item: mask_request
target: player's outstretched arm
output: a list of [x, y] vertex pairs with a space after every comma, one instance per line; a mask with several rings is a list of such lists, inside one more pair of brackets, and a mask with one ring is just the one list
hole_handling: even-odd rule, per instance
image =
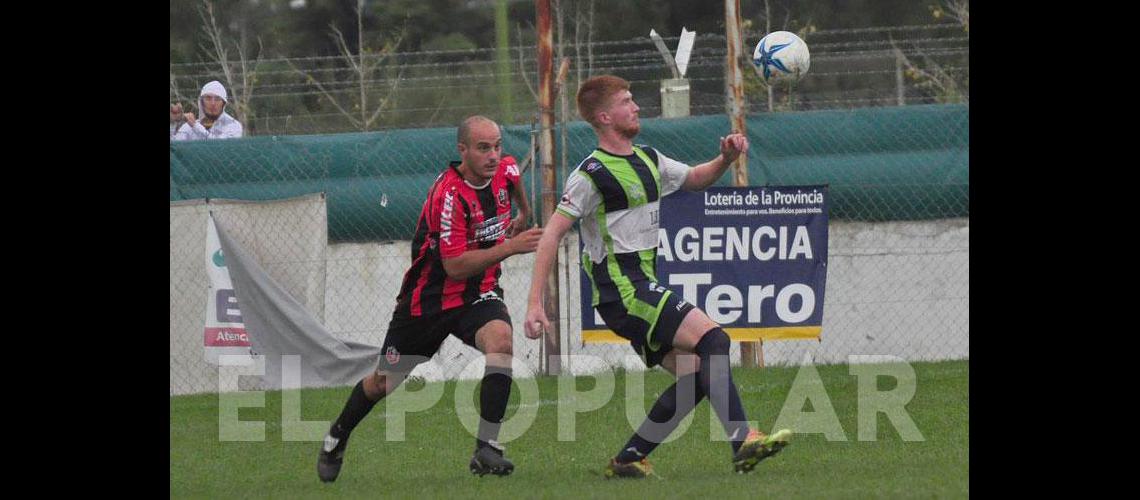
[[691, 169], [682, 185], [683, 189], [690, 191], [698, 191], [706, 189], [718, 180], [732, 163], [742, 154], [747, 152], [749, 145], [746, 135], [734, 133], [720, 139], [720, 154], [715, 158], [705, 163], [696, 166]]
[[443, 266], [448, 277], [454, 280], [463, 280], [479, 274], [488, 268], [512, 255], [531, 252], [535, 250], [543, 233], [543, 229], [535, 227], [525, 231], [491, 248], [465, 251], [457, 257], [443, 259]]
[[533, 339], [538, 338], [544, 330], [550, 327], [543, 305], [543, 292], [546, 286], [546, 282], [562, 239], [574, 223], [573, 219], [559, 212], [555, 211], [548, 221], [536, 251], [535, 264], [528, 296], [528, 305], [524, 324], [527, 337]]

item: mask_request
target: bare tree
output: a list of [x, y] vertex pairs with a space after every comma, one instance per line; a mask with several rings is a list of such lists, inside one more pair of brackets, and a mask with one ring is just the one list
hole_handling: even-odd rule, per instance
[[[936, 101], [944, 103], [968, 102], [968, 80], [960, 83], [953, 75], [920, 49], [913, 49], [913, 53], [921, 60], [921, 64], [915, 62], [902, 51], [892, 38], [891, 43], [893, 49], [906, 77], [913, 81], [916, 88], [928, 90], [932, 93]], [[944, 16], [957, 21], [968, 34], [969, 28], [969, 0], [943, 0], [940, 5], [932, 7], [932, 14], [937, 20]]]
[[969, 0], [942, 0], [939, 5], [931, 7], [932, 14], [937, 20], [944, 16], [957, 21], [967, 33], [969, 30]]
[[904, 75], [914, 82], [916, 88], [930, 90], [937, 102], [944, 103], [955, 103], [969, 100], [968, 93], [950, 73], [921, 50], [916, 50], [917, 55], [921, 58], [922, 63], [918, 64], [912, 61], [892, 40], [891, 44], [897, 58], [904, 69]]
[[357, 45], [355, 54], [349, 49], [344, 33], [333, 24], [330, 24], [331, 36], [336, 44], [342, 58], [352, 72], [358, 91], [355, 102], [349, 99], [335, 97], [346, 93], [328, 88], [329, 82], [323, 82], [314, 76], [314, 72], [308, 72], [297, 67], [291, 59], [287, 61], [291, 68], [297, 73], [305, 77], [307, 82], [315, 86], [324, 97], [331, 102], [338, 112], [347, 118], [355, 128], [361, 131], [371, 130], [383, 111], [388, 107], [395, 95], [403, 70], [394, 78], [389, 78], [390, 82], [384, 96], [370, 106], [369, 101], [370, 84], [374, 83], [373, 77], [377, 75], [382, 65], [395, 51], [403, 37], [403, 30], [392, 39], [387, 40], [378, 51], [365, 46], [364, 41], [363, 20], [364, 0], [357, 0], [356, 11], [356, 35]]
[[170, 88], [171, 94], [174, 98], [175, 102], [180, 103], [189, 100], [180, 92], [180, 88], [177, 84], [177, 77], [172, 70], [170, 73]]
[[588, 21], [586, 22], [587, 30], [587, 40], [586, 42], [588, 58], [587, 63], [587, 78], [593, 76], [594, 59], [592, 47], [592, 38], [595, 24], [594, 20], [595, 8], [595, 4], [594, 0], [589, 0], [588, 17]]
[[231, 90], [226, 108], [240, 121], [248, 126], [252, 113], [249, 105], [257, 79], [257, 72], [262, 59], [262, 43], [259, 36], [257, 54], [252, 61], [244, 43], [233, 43], [237, 53], [237, 60], [231, 60], [225, 33], [218, 26], [213, 3], [208, 0], [203, 0], [197, 11], [203, 23], [202, 30], [207, 42], [200, 43], [200, 47], [211, 61], [220, 67], [220, 74]]
[[575, 1], [574, 28], [574, 38], [575, 64], [576, 82], [579, 87], [582, 81], [582, 68], [583, 68], [581, 56], [581, 26], [582, 22], [581, 15], [581, 1]]
[[175, 127], [176, 131], [185, 121], [182, 114], [189, 109], [183, 109], [182, 104], [189, 101], [181, 92], [177, 83], [177, 79], [173, 71], [170, 71], [170, 91], [174, 101], [171, 105], [171, 122]]
[[[538, 99], [538, 95], [534, 87], [531, 83], [527, 76], [527, 72], [525, 68], [525, 56], [523, 52], [523, 47], [521, 43], [522, 37], [521, 24], [516, 24], [516, 29], [518, 33], [518, 38], [520, 41], [520, 45], [518, 46], [520, 74], [529, 91], [537, 103]], [[528, 23], [529, 29], [534, 31], [534, 26]]]

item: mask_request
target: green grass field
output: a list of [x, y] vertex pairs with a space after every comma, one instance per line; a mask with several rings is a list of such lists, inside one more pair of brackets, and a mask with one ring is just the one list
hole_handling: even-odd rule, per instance
[[[917, 376], [915, 396], [904, 406], [925, 440], [906, 442], [884, 413], [877, 416], [877, 439], [860, 441], [858, 431], [859, 383], [848, 365], [816, 366], [846, 440], [830, 440], [821, 432], [798, 435], [783, 452], [761, 463], [752, 474], [733, 474], [728, 443], [709, 439], [723, 434], [718, 423], [710, 430], [710, 408], [707, 400], [699, 405], [686, 432], [674, 441], [663, 444], [650, 456], [659, 477], [642, 480], [605, 480], [601, 469], [633, 432], [625, 417], [625, 374], [617, 374], [613, 399], [599, 410], [576, 414], [576, 441], [558, 441], [557, 412], [558, 384], [554, 377], [535, 378], [541, 395], [535, 422], [524, 435], [506, 444], [508, 457], [517, 465], [514, 475], [475, 477], [466, 470], [475, 441], [462, 425], [454, 407], [455, 382], [445, 384], [443, 397], [435, 408], [408, 416], [405, 441], [385, 441], [385, 401], [378, 404], [352, 435], [339, 479], [330, 485], [319, 482], [314, 471], [319, 441], [282, 441], [282, 392], [266, 392], [264, 408], [242, 408], [241, 421], [265, 421], [265, 441], [252, 442], [219, 441], [219, 398], [218, 394], [170, 397], [170, 497], [551, 497], [779, 497], [969, 497], [969, 360], [911, 364]], [[768, 432], [784, 406], [798, 367], [772, 367], [764, 369], [733, 369], [749, 418]], [[301, 420], [330, 422], [337, 416], [351, 388], [300, 390]], [[657, 370], [645, 374], [645, 411], [672, 380], [667, 373]], [[515, 389], [507, 413], [508, 420], [518, 412], [519, 389]], [[879, 377], [877, 390], [888, 391], [896, 386], [891, 377]], [[587, 376], [576, 382], [580, 392], [595, 387]], [[788, 410], [817, 411], [816, 405]]]

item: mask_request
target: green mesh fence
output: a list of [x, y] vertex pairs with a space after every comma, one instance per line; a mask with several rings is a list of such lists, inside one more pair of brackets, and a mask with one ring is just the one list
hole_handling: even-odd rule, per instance
[[[832, 195], [832, 219], [879, 221], [961, 217], [969, 215], [969, 106], [956, 104], [809, 112], [759, 114], [748, 117], [750, 185], [830, 184]], [[458, 159], [454, 127], [310, 136], [265, 136], [223, 141], [174, 142], [170, 144], [170, 201], [206, 198], [272, 200], [319, 192], [327, 193], [329, 238], [332, 242], [410, 239], [426, 190], [451, 159]], [[669, 156], [693, 165], [717, 155], [717, 139], [730, 131], [727, 117], [711, 115], [670, 119], [644, 119], [638, 142], [654, 146]], [[587, 124], [580, 121], [567, 124], [566, 170], [591, 151], [597, 142]], [[504, 127], [504, 150], [523, 160], [531, 149], [531, 126]], [[731, 185], [731, 175], [726, 174], [717, 184]], [[523, 176], [529, 186], [532, 169]]]

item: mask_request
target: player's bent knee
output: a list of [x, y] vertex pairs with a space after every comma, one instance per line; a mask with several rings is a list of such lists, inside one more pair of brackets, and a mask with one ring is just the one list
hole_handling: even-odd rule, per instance
[[711, 347], [713, 353], [728, 353], [731, 347], [731, 341], [727, 334], [721, 328], [717, 327], [706, 332], [705, 333], [699, 343], [705, 343]]
[[687, 375], [698, 372], [700, 367], [700, 358], [694, 354], [677, 349], [673, 349], [666, 357], [662, 364], [668, 371], [678, 378]]
[[503, 321], [499, 320], [495, 320], [488, 323], [479, 331], [478, 335], [482, 349], [485, 354], [502, 354], [513, 355], [513, 344], [512, 331], [510, 325]]
[[675, 347], [679, 347], [686, 350], [696, 352], [696, 345], [700, 342], [702, 337], [711, 330], [719, 328], [718, 324], [710, 319], [704, 312], [696, 308], [692, 308], [684, 317], [674, 337], [673, 343]]
[[403, 373], [393, 372], [377, 369], [371, 374], [365, 377], [363, 383], [366, 396], [373, 400], [392, 393], [406, 378], [407, 374]]
[[513, 355], [513, 342], [511, 336], [509, 335], [498, 336], [485, 343], [485, 354], [498, 354]]
[[362, 385], [366, 396], [371, 400], [375, 400], [383, 396], [387, 393], [386, 382], [386, 375], [384, 371], [377, 370], [365, 377]]
[[694, 354], [685, 354], [678, 355], [677, 362], [677, 376], [682, 376], [698, 372], [701, 364], [699, 357]]

